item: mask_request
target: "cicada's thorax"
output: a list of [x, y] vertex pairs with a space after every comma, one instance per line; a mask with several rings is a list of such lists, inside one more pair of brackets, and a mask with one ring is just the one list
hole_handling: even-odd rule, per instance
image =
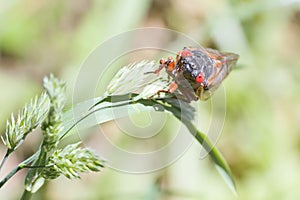
[[[189, 48], [185, 48], [182, 52], [184, 52], [183, 56], [182, 53], [177, 56], [177, 60], [175, 69], [177, 74], [176, 77], [180, 80], [184, 79], [189, 82], [190, 85], [193, 89], [196, 93], [199, 88], [208, 89], [206, 84], [208, 78], [212, 73], [213, 72], [214, 60], [210, 58], [207, 54], [201, 51], [198, 50], [200, 49], [194, 50]], [[203, 79], [204, 80], [199, 80], [199, 75], [201, 75]]]

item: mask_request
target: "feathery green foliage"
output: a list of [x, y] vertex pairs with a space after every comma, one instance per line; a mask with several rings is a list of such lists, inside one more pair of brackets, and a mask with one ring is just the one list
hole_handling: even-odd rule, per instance
[[59, 141], [58, 139], [59, 135], [59, 134], [63, 129], [61, 122], [62, 122], [63, 109], [65, 105], [66, 98], [65, 96], [65, 92], [66, 88], [65, 83], [55, 78], [53, 74], [52, 73], [49, 77], [45, 77], [44, 80], [44, 87], [50, 100], [50, 108], [49, 113], [47, 117], [43, 123], [41, 128], [44, 136], [43, 147], [47, 151], [49, 151], [55, 148]]
[[62, 174], [68, 178], [80, 178], [79, 172], [89, 172], [93, 171], [96, 172], [101, 170], [104, 166], [104, 161], [99, 158], [94, 152], [87, 148], [80, 148], [80, 141], [79, 143], [73, 144], [67, 146], [63, 149], [56, 150], [50, 157], [47, 165], [44, 169], [42, 174], [44, 178], [49, 179], [54, 179]]
[[47, 115], [49, 111], [49, 107], [50, 103], [47, 94], [43, 93], [40, 97], [36, 97], [30, 101], [30, 103], [24, 106], [24, 108], [18, 112], [16, 119], [12, 113], [11, 118], [12, 119], [7, 121], [6, 128], [5, 137], [1, 137], [4, 143], [11, 152], [17, 149], [22, 143], [27, 135], [40, 125], [43, 121]]
[[46, 179], [54, 179], [58, 177], [62, 174], [69, 178], [79, 178], [79, 172], [99, 171], [103, 166], [103, 161], [95, 154], [91, 150], [79, 147], [80, 143], [69, 145], [62, 149], [56, 150], [57, 146], [60, 141], [60, 137], [59, 136], [64, 128], [62, 121], [63, 111], [66, 99], [65, 94], [66, 87], [64, 82], [60, 81], [51, 74], [50, 76], [44, 78], [44, 87], [50, 101], [50, 109], [48, 115], [42, 124], [41, 128], [44, 136], [40, 151], [37, 157], [32, 164], [33, 169], [30, 169], [25, 180], [25, 193], [34, 193], [44, 185]]

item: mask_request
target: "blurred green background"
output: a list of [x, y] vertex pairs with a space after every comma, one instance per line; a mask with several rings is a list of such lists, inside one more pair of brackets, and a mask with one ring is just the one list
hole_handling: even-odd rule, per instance
[[[5, 121], [9, 115], [24, 105], [32, 97], [41, 91], [42, 78], [52, 72], [67, 82], [70, 89], [81, 64], [91, 51], [99, 44], [112, 36], [135, 28], [150, 27], [163, 27], [184, 33], [197, 41], [205, 47], [211, 47], [240, 54], [238, 69], [233, 71], [224, 83], [227, 96], [227, 114], [224, 129], [217, 145], [231, 166], [236, 180], [239, 197], [234, 196], [208, 160], [199, 160], [199, 145], [194, 143], [184, 156], [172, 165], [154, 173], [135, 175], [118, 172], [106, 168], [103, 173], [83, 175], [80, 181], [70, 181], [63, 177], [49, 183], [35, 195], [34, 199], [152, 199], [174, 200], [205, 199], [234, 199], [251, 200], [300, 199], [300, 103], [300, 58], [300, 3], [296, 0], [224, 0], [220, 1], [188, 0], [184, 1], [178, 0], [94, 0], [76, 1], [15, 0], [0, 1], [0, 131], [4, 133]], [[20, 172], [0, 190], [0, 199], [18, 199], [22, 191], [24, 173]], [[29, 155], [37, 148], [33, 144], [39, 140], [36, 132], [9, 161], [1, 177], [12, 167]], [[1, 157], [6, 150], [0, 145]], [[71, 103], [72, 90], [67, 92]]]

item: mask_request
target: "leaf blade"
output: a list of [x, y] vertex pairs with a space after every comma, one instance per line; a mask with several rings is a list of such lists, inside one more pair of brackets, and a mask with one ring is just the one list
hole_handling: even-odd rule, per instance
[[[191, 112], [195, 111], [189, 104], [176, 99], [171, 99], [165, 98], [163, 99], [142, 99], [128, 100], [127, 104], [123, 105], [119, 104], [115, 101], [107, 106], [102, 106], [103, 110], [99, 109], [95, 114], [96, 118], [93, 119], [89, 118], [85, 119], [89, 122], [82, 123], [84, 128], [88, 128], [97, 125], [97, 124], [128, 116], [128, 112], [124, 112], [124, 108], [132, 111], [132, 114], [145, 111], [162, 111], [171, 113], [186, 126], [189, 131], [208, 153], [211, 159], [214, 163], [217, 169], [217, 170], [233, 193], [236, 194], [236, 186], [229, 166], [224, 158], [220, 152], [209, 140], [205, 134], [201, 132], [193, 125], [192, 120]], [[158, 104], [164, 108], [163, 110], [159, 110], [155, 108]], [[115, 112], [119, 115], [112, 115], [112, 110], [116, 108]], [[98, 105], [101, 109], [101, 104], [107, 104], [107, 102], [103, 101]], [[94, 99], [89, 102], [95, 102], [95, 99]], [[91, 108], [86, 105], [83, 105], [87, 108]], [[125, 99], [119, 98], [123, 101]], [[95, 105], [90, 103], [89, 103], [89, 105]], [[126, 93], [125, 96], [129, 96]], [[108, 100], [112, 98], [106, 98]]]

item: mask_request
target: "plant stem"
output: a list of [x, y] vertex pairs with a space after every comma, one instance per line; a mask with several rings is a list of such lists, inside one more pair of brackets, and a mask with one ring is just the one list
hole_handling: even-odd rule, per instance
[[[35, 156], [38, 158], [35, 158], [31, 165], [33, 166], [24, 165], [23, 167], [26, 168], [30, 168], [30, 169], [27, 174], [25, 180], [25, 188], [26, 188], [29, 190], [30, 193], [34, 184], [37, 179], [38, 179], [41, 172], [40, 166], [42, 166], [44, 167], [46, 163], [47, 155], [48, 152], [44, 150], [46, 149], [41, 145], [39, 149], [39, 151], [37, 155]], [[31, 188], [31, 189], [29, 189], [28, 188]]]
[[32, 168], [30, 169], [35, 168], [44, 168], [47, 166], [43, 165], [39, 165], [41, 166], [36, 165], [32, 166], [28, 165], [22, 167], [25, 168]]
[[19, 165], [13, 169], [5, 178], [1, 180], [0, 184], [0, 188], [14, 175], [20, 170], [23, 168]]
[[32, 193], [28, 191], [25, 189], [22, 195], [21, 200], [30, 200], [32, 196]]
[[0, 181], [0, 188], [13, 176], [20, 170], [26, 167], [28, 167], [27, 165], [33, 161], [40, 151], [37, 151], [37, 152], [27, 159], [14, 168], [7, 176]]
[[[123, 106], [134, 103], [137, 103], [134, 101], [131, 102], [127, 101], [125, 103], [121, 103], [116, 105], [111, 105], [95, 109], [96, 110], [92, 110], [79, 119], [73, 124], [60, 136], [59, 141], [63, 139], [68, 133], [70, 131], [77, 125], [82, 121], [91, 115], [103, 109], [118, 107]], [[102, 100], [102, 102], [103, 102], [108, 100]], [[96, 106], [91, 107], [93, 108]], [[110, 98], [109, 96], [108, 98]]]
[[2, 168], [7, 159], [11, 152], [10, 149], [7, 149], [7, 151], [0, 165], [0, 172]]

